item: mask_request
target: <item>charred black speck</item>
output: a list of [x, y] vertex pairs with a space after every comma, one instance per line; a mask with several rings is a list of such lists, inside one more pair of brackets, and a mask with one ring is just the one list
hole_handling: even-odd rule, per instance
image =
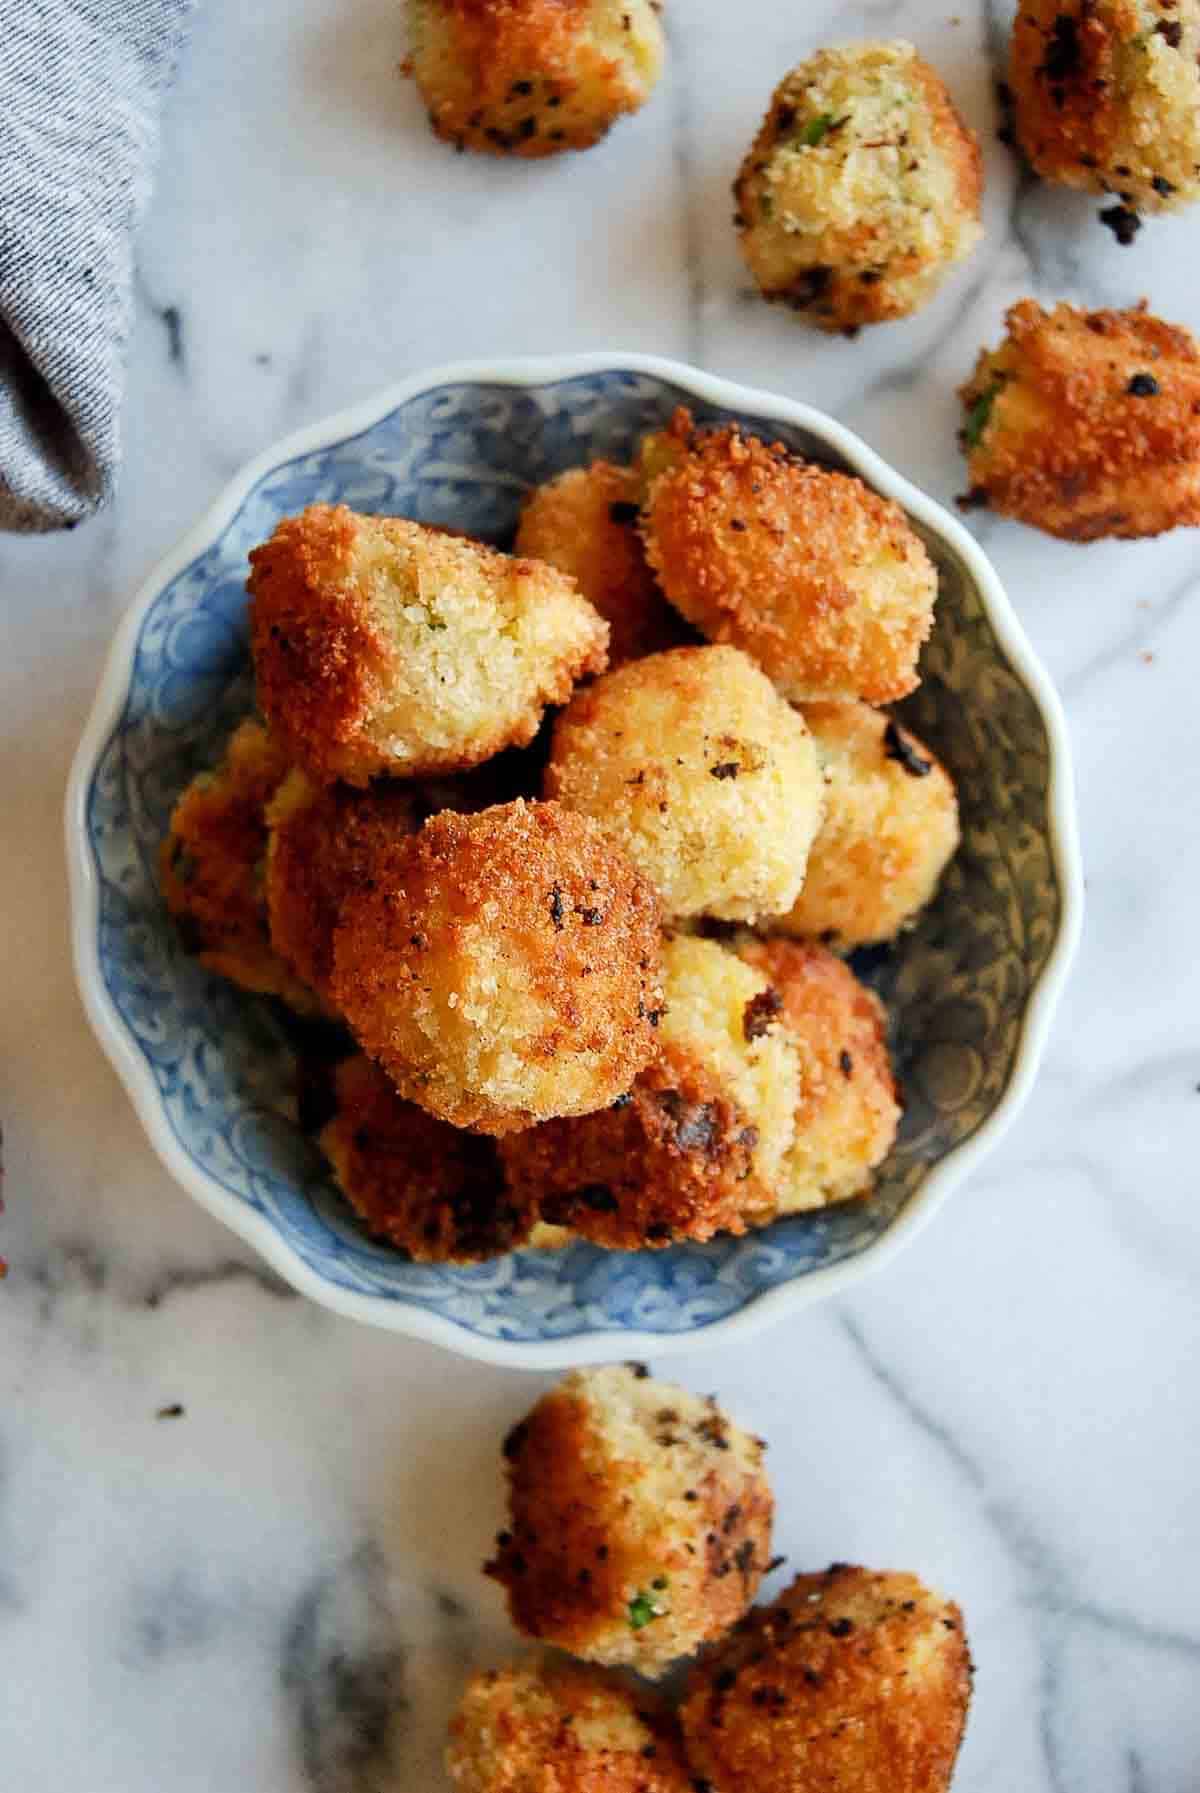
[[717, 764], [710, 769], [710, 775], [720, 781], [728, 780], [737, 778], [741, 769], [740, 763], [736, 761], [729, 761]]
[[1133, 375], [1128, 384], [1127, 391], [1129, 395], [1139, 397], [1156, 396], [1160, 390], [1157, 380], [1151, 374], [1140, 372]]
[[844, 1077], [848, 1079], [853, 1075], [853, 1059], [851, 1053], [846, 1049], [842, 1049], [839, 1055], [839, 1067]]
[[561, 887], [556, 884], [552, 889], [549, 905], [551, 918], [556, 931], [562, 931], [564, 924], [565, 905]]
[[829, 1633], [833, 1638], [843, 1639], [851, 1635], [855, 1628], [853, 1620], [846, 1618], [841, 1618], [833, 1621], [828, 1626]]
[[1061, 12], [1055, 19], [1049, 34], [1042, 70], [1052, 87], [1060, 90], [1052, 94], [1056, 104], [1062, 106], [1065, 97], [1061, 91], [1061, 86], [1079, 71], [1081, 60], [1081, 49], [1077, 19]]
[[884, 747], [886, 756], [900, 764], [905, 772], [914, 777], [923, 778], [932, 771], [934, 762], [917, 751], [912, 741], [893, 720], [889, 720], [884, 735]]
[[1099, 213], [1100, 221], [1111, 230], [1117, 242], [1123, 246], [1129, 246], [1134, 240], [1143, 223], [1140, 216], [1127, 205], [1119, 204], [1105, 209]]
[[783, 1000], [778, 991], [770, 987], [751, 998], [746, 1004], [743, 1013], [743, 1036], [749, 1043], [765, 1035], [783, 1010]]
[[615, 524], [626, 525], [635, 523], [639, 515], [639, 507], [635, 503], [623, 500], [611, 503], [609, 509], [610, 518]]

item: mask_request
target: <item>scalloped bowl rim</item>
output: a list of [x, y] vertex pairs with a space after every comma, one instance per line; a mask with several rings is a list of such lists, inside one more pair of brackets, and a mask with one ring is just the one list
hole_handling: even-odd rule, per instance
[[[64, 808], [76, 979], [88, 1020], [166, 1170], [196, 1201], [248, 1243], [295, 1289], [337, 1313], [441, 1346], [469, 1358], [509, 1368], [544, 1370], [628, 1355], [673, 1355], [757, 1331], [785, 1314], [844, 1291], [865, 1274], [883, 1266], [924, 1227], [951, 1192], [997, 1144], [1030, 1093], [1082, 927], [1083, 883], [1068, 732], [1060, 698], [1037, 657], [994, 569], [973, 537], [945, 508], [910, 483], [849, 429], [805, 403], [723, 379], [666, 357], [602, 353], [450, 363], [416, 374], [345, 410], [294, 432], [257, 455], [230, 481], [174, 549], [161, 558], [142, 583], [118, 625], [70, 772]], [[176, 1140], [152, 1078], [104, 984], [98, 950], [99, 884], [87, 829], [87, 799], [99, 758], [121, 717], [131, 680], [134, 652], [143, 618], [166, 586], [219, 538], [255, 485], [282, 465], [366, 431], [400, 406], [439, 386], [481, 385], [535, 388], [597, 373], [645, 375], [678, 386], [703, 403], [806, 429], [829, 445], [873, 487], [895, 500], [958, 557], [975, 585], [999, 646], [1037, 705], [1048, 737], [1048, 833], [1060, 900], [1057, 936], [1024, 1010], [1012, 1072], [995, 1108], [971, 1135], [931, 1167], [921, 1186], [879, 1238], [853, 1256], [757, 1295], [738, 1311], [682, 1333], [660, 1334], [630, 1330], [592, 1331], [545, 1342], [483, 1338], [452, 1320], [376, 1296], [334, 1287], [309, 1268], [270, 1223], [201, 1169]]]

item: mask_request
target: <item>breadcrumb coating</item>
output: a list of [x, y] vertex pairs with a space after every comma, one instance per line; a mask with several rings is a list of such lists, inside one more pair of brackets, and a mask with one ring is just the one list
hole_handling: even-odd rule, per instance
[[693, 1793], [692, 1781], [683, 1757], [677, 1721], [655, 1696], [644, 1690], [636, 1691], [597, 1670], [559, 1663], [514, 1666], [478, 1673], [469, 1682], [451, 1726], [446, 1761], [449, 1776], [461, 1793]]
[[849, 1793], [944, 1793], [950, 1785], [969, 1707], [972, 1671], [961, 1611], [906, 1573], [875, 1573], [839, 1563], [823, 1574], [801, 1575], [775, 1604], [755, 1610], [726, 1641], [710, 1652], [691, 1672], [681, 1716], [691, 1766], [718, 1793], [826, 1793], [834, 1787]]
[[679, 648], [632, 662], [579, 692], [556, 723], [546, 779], [546, 794], [597, 820], [659, 891], [668, 918], [706, 913], [735, 920], [784, 913], [792, 906], [803, 880], [808, 851], [821, 819], [824, 789], [813, 742], [802, 719], [781, 699], [752, 660], [732, 647]]
[[1010, 74], [1015, 129], [1021, 146], [1034, 169], [1046, 180], [1090, 191], [1119, 194], [1124, 206], [1157, 213], [1193, 202], [1200, 193], [1200, 6], [1195, 0], [1020, 0], [1013, 29]]
[[443, 812], [372, 859], [355, 888], [345, 893], [334, 941], [333, 997], [365, 1050], [382, 1064], [403, 1095], [454, 1125], [499, 1135], [559, 1114], [582, 1113], [609, 1103], [628, 1086], [657, 1050], [656, 1023], [660, 1015], [658, 906], [651, 888], [592, 822], [551, 803], [516, 802], [471, 815]]
[[969, 491], [963, 504], [988, 506], [1055, 536], [1082, 542], [1108, 537], [1147, 538], [1178, 526], [1200, 524], [1200, 348], [1191, 332], [1153, 317], [1143, 305], [1126, 311], [1086, 311], [1062, 302], [1049, 311], [1026, 299], [1008, 310], [1006, 338], [996, 351], [982, 351], [971, 378], [959, 392], [967, 415], [961, 439], [968, 458]]
[[571, 469], [533, 491], [523, 507], [514, 552], [543, 561], [574, 578], [583, 594], [610, 626], [609, 670], [628, 661], [684, 643], [690, 636], [686, 625], [663, 599], [648, 565], [637, 528], [641, 483], [636, 470], [599, 460], [584, 468]]
[[779, 999], [782, 1030], [795, 1047], [799, 1071], [792, 1138], [772, 1181], [775, 1199], [770, 1213], [760, 1216], [760, 1222], [863, 1195], [870, 1189], [874, 1173], [893, 1146], [902, 1114], [889, 1056], [884, 1007], [841, 960], [817, 944], [776, 939], [765, 941], [746, 940], [739, 949], [741, 958], [763, 976]]
[[[926, 549], [898, 505], [877, 495], [858, 479], [801, 461], [786, 450], [730, 427], [694, 430], [689, 412], [679, 410], [671, 422], [666, 466], [650, 484], [642, 522], [648, 556], [668, 600], [710, 639], [740, 647], [756, 661], [785, 696], [798, 701], [859, 698], [875, 704], [897, 699], [917, 686], [919, 652], [932, 627], [938, 579]], [[650, 445], [651, 464], [663, 465], [663, 453]]]
[[232, 733], [220, 766], [193, 779], [176, 803], [160, 853], [160, 878], [165, 900], [188, 945], [207, 969], [252, 992], [277, 996], [303, 1014], [319, 1007], [314, 991], [293, 974], [285, 960], [271, 947], [260, 871], [268, 847], [264, 808], [289, 766], [280, 745], [257, 720], [248, 719]]
[[303, 981], [318, 991], [328, 1006], [332, 1001], [333, 938], [344, 892], [356, 884], [369, 862], [391, 843], [413, 832], [418, 824], [413, 787], [392, 785], [361, 791], [342, 785], [326, 787], [315, 784], [305, 773], [294, 769], [277, 789], [266, 809], [268, 837], [265, 890], [272, 946]]
[[534, 158], [588, 148], [600, 140], [623, 114], [635, 112], [647, 101], [660, 76], [666, 48], [656, 0], [407, 0], [411, 52], [403, 68], [415, 79], [435, 134], [461, 150]]
[[809, 855], [804, 885], [792, 910], [776, 924], [785, 932], [816, 939], [842, 950], [889, 941], [912, 922], [935, 894], [940, 879], [960, 840], [954, 782], [930, 750], [909, 730], [887, 714], [858, 703], [805, 705], [804, 715], [816, 743], [826, 779], [825, 816]]
[[506, 1191], [492, 1140], [456, 1130], [400, 1096], [384, 1071], [365, 1055], [356, 1055], [339, 1063], [333, 1077], [335, 1112], [318, 1136], [341, 1189], [370, 1232], [424, 1262], [473, 1262], [498, 1257], [526, 1243], [532, 1231], [535, 1216], [518, 1212]]
[[905, 316], [927, 302], [950, 269], [967, 256], [981, 238], [982, 161], [978, 141], [957, 112], [941, 78], [906, 41], [856, 43], [820, 51], [784, 76], [734, 185], [741, 250], [763, 294], [825, 330], [848, 330]]
[[749, 1606], [771, 1559], [772, 1492], [762, 1464], [763, 1444], [736, 1427], [713, 1401], [649, 1378], [641, 1368], [625, 1365], [573, 1372], [541, 1399], [506, 1440], [510, 1520], [487, 1571], [506, 1587], [513, 1622], [522, 1633], [607, 1666], [623, 1665], [655, 1679], [675, 1661], [725, 1633]]
[[382, 774], [413, 775], [471, 767], [510, 745], [532, 740], [546, 704], [565, 702], [576, 678], [604, 670], [608, 628], [567, 577], [540, 563], [515, 558], [403, 519], [360, 516], [344, 506], [315, 505], [279, 524], [272, 537], [250, 554], [251, 634], [260, 703], [288, 756], [320, 782], [346, 781], [359, 786]]
[[779, 1206], [779, 1182], [794, 1141], [801, 1077], [796, 1041], [783, 1027], [782, 1006], [765, 973], [715, 941], [680, 934], [664, 941], [662, 962], [665, 1011], [660, 1024], [661, 1055], [641, 1073], [624, 1099], [599, 1113], [545, 1124], [502, 1141], [501, 1155], [516, 1205], [538, 1208], [544, 1218], [611, 1249], [659, 1248], [683, 1239], [704, 1240], [721, 1231], [738, 1234], [773, 1217]]

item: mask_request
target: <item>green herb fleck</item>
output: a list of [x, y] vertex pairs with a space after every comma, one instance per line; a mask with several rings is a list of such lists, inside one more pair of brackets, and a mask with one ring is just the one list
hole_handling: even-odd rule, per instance
[[988, 424], [996, 400], [1004, 385], [1004, 381], [998, 379], [975, 401], [968, 415], [964, 431], [964, 442], [968, 451], [973, 450], [978, 444]]
[[806, 147], [814, 147], [820, 144], [834, 127], [844, 123], [846, 119], [835, 120], [831, 113], [822, 113], [807, 121], [799, 132], [798, 141]]
[[650, 1594], [639, 1591], [630, 1602], [628, 1610], [630, 1628], [636, 1631], [642, 1629], [662, 1614], [662, 1609], [655, 1603]]

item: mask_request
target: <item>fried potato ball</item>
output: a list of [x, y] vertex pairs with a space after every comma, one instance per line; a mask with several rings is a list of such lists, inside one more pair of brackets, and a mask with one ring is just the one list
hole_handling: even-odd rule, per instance
[[393, 785], [361, 791], [341, 785], [322, 787], [294, 768], [275, 792], [265, 811], [268, 837], [264, 888], [272, 947], [293, 971], [331, 1005], [333, 938], [344, 892], [357, 883], [366, 865], [384, 846], [416, 830], [417, 816], [412, 787]]
[[798, 460], [779, 443], [770, 445], [733, 427], [698, 431], [682, 409], [672, 419], [666, 445], [653, 439], [645, 451], [651, 466], [666, 466], [650, 484], [642, 521], [648, 556], [668, 600], [709, 639], [740, 647], [758, 663], [785, 696], [798, 701], [860, 698], [873, 703], [891, 701], [916, 688], [919, 650], [932, 628], [938, 578], [926, 549], [898, 505], [871, 491], [861, 480]]
[[773, 1180], [775, 1199], [772, 1211], [759, 1221], [827, 1205], [863, 1194], [895, 1141], [901, 1113], [886, 1040], [886, 1016], [882, 1005], [841, 960], [815, 943], [778, 940], [744, 942], [739, 950], [744, 961], [763, 975], [778, 1003], [783, 1031], [795, 1046], [799, 1068], [793, 1136]]
[[648, 99], [661, 74], [665, 45], [655, 0], [407, 0], [411, 50], [404, 71], [414, 77], [435, 134], [460, 149], [533, 158], [589, 148], [603, 137], [622, 114], [636, 112]]
[[604, 670], [608, 628], [567, 577], [539, 563], [513, 558], [404, 519], [359, 516], [344, 506], [315, 505], [279, 524], [271, 538], [250, 554], [251, 632], [260, 703], [290, 758], [322, 783], [341, 779], [360, 786], [380, 774], [410, 775], [471, 767], [507, 746], [532, 740], [546, 704], [564, 702], [578, 676]]
[[302, 1013], [313, 1012], [319, 1005], [312, 989], [295, 975], [271, 944], [260, 874], [268, 843], [264, 809], [276, 785], [287, 775], [288, 763], [279, 744], [258, 721], [250, 718], [233, 731], [218, 769], [196, 776], [177, 801], [160, 854], [160, 880], [168, 909], [175, 918], [188, 945], [208, 969], [249, 991], [277, 996]]
[[649, 1378], [639, 1365], [574, 1371], [540, 1401], [507, 1438], [510, 1522], [486, 1571], [506, 1587], [513, 1623], [525, 1634], [606, 1666], [624, 1665], [654, 1679], [678, 1659], [724, 1633], [748, 1608], [770, 1560], [773, 1495], [762, 1464], [763, 1444], [737, 1428], [712, 1401]]
[[609, 668], [685, 642], [687, 626], [663, 599], [646, 561], [644, 549], [636, 527], [639, 515], [640, 481], [636, 470], [599, 460], [588, 467], [570, 470], [531, 492], [522, 512], [515, 544], [515, 553], [543, 561], [574, 578], [583, 594], [610, 626]]
[[715, 941], [678, 934], [663, 943], [664, 1014], [660, 1022], [661, 1052], [620, 1101], [600, 1113], [548, 1123], [502, 1141], [501, 1154], [516, 1205], [539, 1208], [544, 1220], [568, 1227], [596, 1243], [616, 1250], [664, 1246], [681, 1239], [706, 1239], [718, 1232], [740, 1233], [771, 1218], [780, 1205], [779, 1181], [794, 1140], [801, 1074], [795, 1041], [781, 1023], [782, 1000], [771, 988], [770, 976]]
[[600, 1108], [626, 1089], [657, 1048], [654, 1023], [660, 1011], [658, 905], [649, 886], [592, 821], [553, 804], [516, 802], [469, 815], [444, 812], [373, 857], [355, 888], [344, 894], [334, 940], [333, 998], [365, 1050], [382, 1064], [402, 1095], [455, 1125], [497, 1135], [556, 1115]]
[[821, 940], [842, 950], [892, 940], [929, 903], [960, 839], [954, 783], [937, 759], [911, 732], [886, 714], [859, 703], [806, 705], [804, 713], [822, 763], [827, 784], [824, 820], [809, 855], [804, 885], [790, 913], [776, 924], [784, 931]]
[[971, 1691], [971, 1665], [960, 1609], [925, 1588], [916, 1577], [836, 1564], [823, 1574], [801, 1575], [775, 1604], [754, 1610], [736, 1632], [692, 1669], [681, 1716], [690, 1763], [717, 1793], [825, 1793], [832, 1787], [860, 1793], [946, 1793], [964, 1731]]
[[969, 490], [964, 505], [985, 505], [1063, 539], [1085, 542], [1107, 537], [1146, 538], [1178, 526], [1200, 524], [1200, 347], [1190, 332], [1152, 317], [1143, 306], [1125, 311], [1085, 311], [1062, 302], [1049, 312], [1027, 299], [1007, 311], [1007, 335], [998, 350], [982, 352], [970, 379], [960, 390], [967, 417], [961, 439], [968, 458]]
[[[1200, 7], [1196, 0], [1020, 0], [1013, 31], [1010, 73], [1014, 124], [1020, 145], [1035, 170], [1047, 180], [1096, 192], [1116, 192], [1127, 207], [1156, 212], [1191, 203], [1200, 193]], [[1108, 221], [1120, 232], [1121, 216]]]
[[547, 795], [597, 820], [658, 890], [669, 918], [705, 913], [736, 920], [787, 912], [801, 889], [810, 844], [821, 821], [824, 788], [813, 743], [803, 719], [782, 700], [752, 660], [734, 648], [705, 646], [672, 650], [628, 664], [579, 692], [556, 722], [545, 787]]
[[775, 90], [770, 108], [734, 184], [741, 249], [763, 294], [826, 330], [848, 330], [905, 316], [925, 304], [950, 269], [967, 256], [981, 238], [982, 163], [978, 141], [959, 115], [941, 79], [907, 41], [857, 43], [820, 51], [791, 71]]
[[535, 1216], [518, 1212], [506, 1190], [492, 1140], [460, 1131], [400, 1097], [384, 1070], [362, 1054], [342, 1060], [333, 1075], [335, 1112], [318, 1137], [343, 1193], [371, 1233], [406, 1251], [414, 1260], [428, 1262], [475, 1262], [500, 1256], [528, 1242]]
[[476, 1674], [469, 1683], [451, 1725], [446, 1761], [449, 1776], [461, 1793], [692, 1793], [692, 1782], [682, 1754], [677, 1722], [652, 1694], [631, 1689], [593, 1669], [558, 1663], [510, 1667]]

